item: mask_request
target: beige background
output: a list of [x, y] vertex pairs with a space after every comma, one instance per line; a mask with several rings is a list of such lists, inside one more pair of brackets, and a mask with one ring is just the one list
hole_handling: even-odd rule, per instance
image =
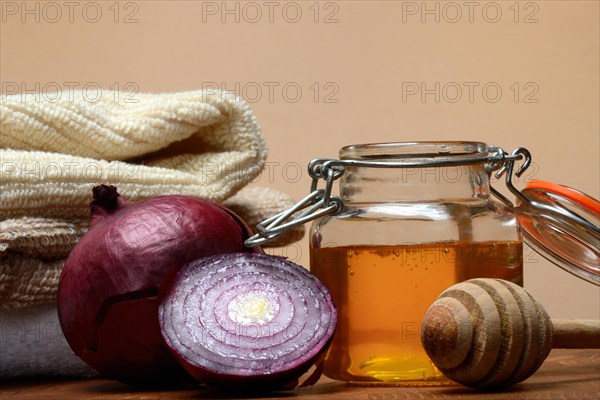
[[[252, 103], [270, 148], [269, 167], [255, 183], [280, 188], [299, 198], [308, 192], [310, 181], [304, 167], [314, 157], [334, 157], [342, 145], [367, 142], [427, 140], [478, 140], [511, 149], [521, 145], [533, 151], [535, 166], [524, 178], [546, 179], [573, 186], [598, 198], [600, 193], [599, 58], [599, 1], [514, 1], [436, 2], [351, 1], [323, 2], [247, 2], [157, 1], [75, 3], [14, 2], [1, 0], [0, 78], [3, 93], [15, 88], [50, 92], [54, 89], [103, 87], [102, 95], [115, 95], [110, 89], [121, 88], [134, 93], [190, 90], [217, 86], [236, 91]], [[552, 316], [600, 318], [600, 289], [574, 278], [528, 250], [526, 254], [526, 286], [547, 308]], [[299, 244], [275, 251], [308, 266], [307, 238]], [[406, 90], [421, 86], [434, 91], [423, 98]], [[435, 15], [423, 11], [438, 9], [439, 23]], [[435, 101], [436, 81], [439, 85], [439, 102]], [[462, 97], [457, 95], [456, 86], [462, 88]]]

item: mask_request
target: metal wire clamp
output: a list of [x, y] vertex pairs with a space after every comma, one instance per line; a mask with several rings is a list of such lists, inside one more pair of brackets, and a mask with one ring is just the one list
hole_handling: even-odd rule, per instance
[[[483, 153], [429, 157], [408, 157], [404, 159], [396, 159], [390, 161], [354, 160], [342, 160], [326, 158], [313, 159], [308, 166], [308, 172], [312, 179], [310, 193], [291, 208], [266, 219], [256, 226], [257, 233], [244, 242], [245, 246], [252, 247], [274, 240], [290, 228], [301, 225], [326, 215], [334, 215], [340, 212], [344, 205], [343, 200], [338, 196], [332, 194], [333, 183], [342, 176], [348, 167], [400, 168], [413, 167], [439, 167], [483, 163], [488, 173], [497, 172], [496, 176], [499, 177], [508, 170], [508, 175], [512, 175], [514, 162], [525, 158], [523, 165], [517, 170], [516, 175], [520, 176], [529, 166], [531, 162], [531, 155], [525, 148], [518, 148], [511, 155], [499, 147], [489, 147], [489, 152]], [[492, 193], [512, 207], [512, 203], [501, 194], [492, 188]], [[325, 188], [319, 189], [318, 184], [320, 180], [325, 180]], [[506, 181], [512, 185], [511, 181]]]

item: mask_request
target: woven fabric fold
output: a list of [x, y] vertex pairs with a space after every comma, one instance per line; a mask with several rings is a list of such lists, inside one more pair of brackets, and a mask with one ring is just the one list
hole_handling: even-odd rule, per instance
[[[161, 94], [136, 94], [133, 99], [123, 96], [104, 96], [91, 103], [82, 92], [75, 91], [55, 102], [40, 102], [36, 94], [2, 95], [0, 103], [0, 308], [17, 307], [54, 300], [60, 271], [68, 253], [87, 229], [92, 189], [97, 184], [115, 185], [123, 197], [130, 201], [138, 201], [158, 195], [173, 194], [189, 194], [226, 204], [229, 197], [231, 206], [252, 227], [254, 223], [290, 206], [293, 202], [287, 195], [272, 189], [266, 197], [242, 189], [260, 174], [265, 164], [267, 151], [262, 132], [251, 109], [246, 102], [230, 93], [196, 91]], [[300, 239], [304, 229], [298, 228], [272, 245], [282, 245]]]
[[4, 96], [0, 104], [0, 182], [2, 186], [0, 218], [20, 216], [79, 217], [87, 215], [91, 187], [100, 183], [117, 185], [121, 194], [133, 201], [161, 194], [190, 194], [221, 202], [243, 187], [260, 173], [264, 166], [267, 152], [262, 132], [248, 104], [236, 96], [225, 93], [215, 94], [199, 91], [168, 94], [138, 94], [137, 103], [119, 103], [107, 98], [91, 104], [81, 92], [74, 92], [72, 99], [62, 95], [57, 103], [37, 102], [34, 94]]

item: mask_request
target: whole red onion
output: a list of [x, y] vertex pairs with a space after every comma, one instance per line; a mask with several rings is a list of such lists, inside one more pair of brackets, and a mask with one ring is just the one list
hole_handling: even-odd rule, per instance
[[59, 281], [58, 300], [58, 314], [65, 337], [75, 353], [104, 377], [130, 383], [153, 383], [179, 380], [183, 372], [170, 354], [161, 336], [158, 320], [158, 288], [168, 269], [180, 267], [197, 258], [214, 254], [245, 251], [243, 242], [249, 235], [249, 231], [241, 219], [222, 207], [197, 197], [177, 195], [161, 196], [136, 203], [126, 203], [113, 186], [102, 186], [93, 188], [92, 217], [90, 229], [75, 246], [65, 264]]

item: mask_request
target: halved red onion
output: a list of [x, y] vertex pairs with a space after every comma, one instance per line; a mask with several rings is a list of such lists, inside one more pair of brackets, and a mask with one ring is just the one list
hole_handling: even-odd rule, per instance
[[331, 339], [337, 322], [337, 314], [328, 291], [321, 282], [305, 269], [283, 258], [263, 254], [235, 253], [211, 256], [191, 262], [165, 279], [161, 288], [159, 311], [159, 319], [164, 339], [183, 367], [196, 379], [207, 384], [232, 389], [274, 390], [289, 387], [314, 364]]

